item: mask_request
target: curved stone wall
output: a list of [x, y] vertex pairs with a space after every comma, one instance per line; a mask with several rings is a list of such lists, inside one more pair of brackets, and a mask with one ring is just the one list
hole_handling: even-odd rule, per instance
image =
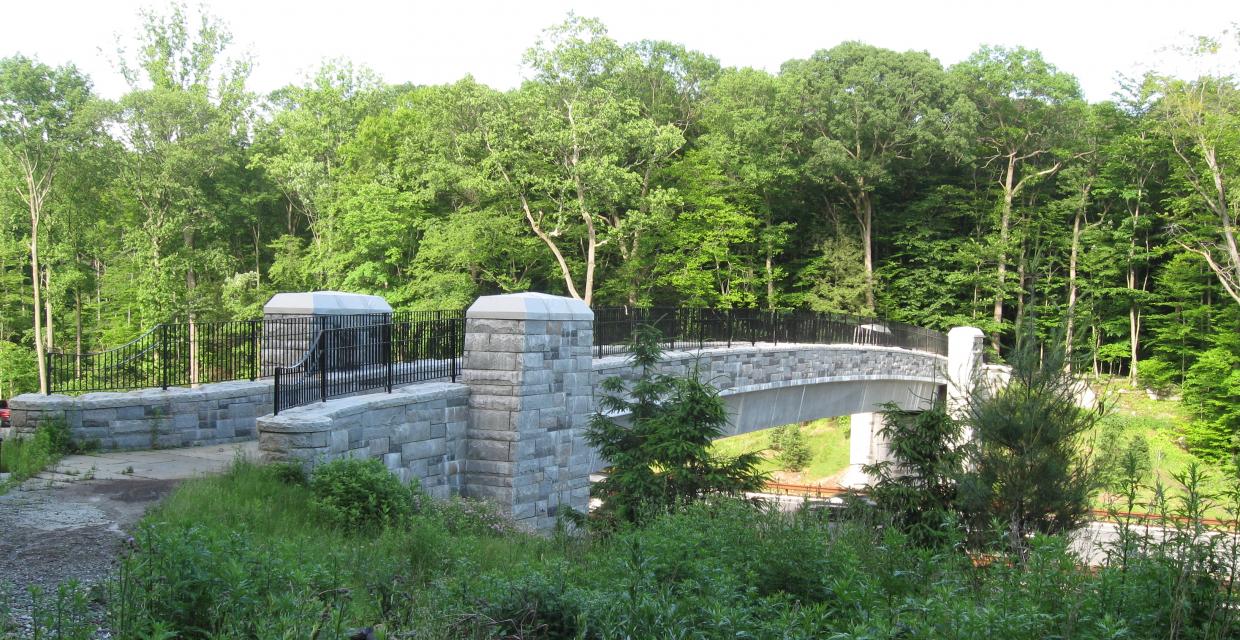
[[[915, 409], [923, 406], [938, 393], [939, 386], [945, 384], [946, 356], [891, 347], [840, 345], [758, 344], [753, 346], [666, 352], [660, 369], [660, 373], [683, 376], [696, 366], [702, 379], [720, 389], [731, 413], [731, 435], [814, 419], [876, 411], [882, 403], [893, 402], [906, 409]], [[629, 381], [639, 374], [623, 355], [594, 360], [594, 387], [603, 379], [616, 376]]]

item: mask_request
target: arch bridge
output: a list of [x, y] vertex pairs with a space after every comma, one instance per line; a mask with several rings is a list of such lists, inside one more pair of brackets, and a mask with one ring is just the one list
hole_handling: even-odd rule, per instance
[[[303, 406], [257, 419], [260, 445], [267, 459], [298, 460], [309, 466], [339, 457], [378, 457], [403, 478], [417, 477], [431, 494], [456, 494], [494, 500], [520, 523], [537, 530], [552, 527], [561, 503], [583, 511], [589, 503], [589, 474], [606, 463], [584, 441], [585, 426], [596, 408], [597, 385], [606, 377], [635, 378], [638, 374], [624, 353], [616, 353], [614, 319], [599, 318], [580, 301], [535, 293], [480, 297], [466, 314], [463, 358], [458, 382], [421, 383], [396, 389], [393, 393], [362, 395]], [[959, 407], [981, 368], [981, 331], [963, 326], [946, 335], [883, 324], [818, 325], [784, 333], [737, 330], [737, 318], [731, 318], [726, 341], [703, 329], [692, 343], [673, 343], [658, 366], [661, 373], [683, 375], [696, 368], [701, 376], [719, 389], [731, 415], [729, 436], [813, 419], [852, 415], [849, 482], [864, 484], [860, 466], [886, 457], [885, 447], [873, 435], [879, 405], [891, 402], [909, 411], [923, 408], [939, 394], [947, 394], [948, 408]], [[837, 344], [787, 341], [791, 338], [824, 336]]]

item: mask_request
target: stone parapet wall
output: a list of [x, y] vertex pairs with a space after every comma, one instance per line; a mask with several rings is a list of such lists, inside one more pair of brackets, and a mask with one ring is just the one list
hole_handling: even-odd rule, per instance
[[424, 383], [395, 388], [391, 394], [379, 393], [332, 400], [289, 409], [276, 416], [268, 415], [258, 419], [259, 445], [264, 461], [298, 462], [308, 470], [319, 464], [344, 457], [378, 458], [405, 482], [416, 478], [430, 495], [443, 498], [461, 492], [461, 479], [467, 444], [466, 437], [470, 390], [466, 385], [447, 383]]
[[12, 427], [17, 435], [32, 434], [41, 421], [52, 419], [66, 421], [74, 442], [81, 446], [96, 446], [101, 450], [155, 449], [232, 443], [256, 438], [256, 417], [272, 412], [273, 384], [267, 380], [204, 384], [196, 388], [145, 389], [127, 392], [97, 392], [77, 396], [25, 394], [10, 399]]
[[[684, 376], [696, 365], [703, 380], [720, 389], [723, 394], [752, 391], [831, 380], [904, 379], [945, 380], [947, 357], [895, 347], [841, 345], [760, 344], [754, 346], [706, 348], [699, 350], [666, 352], [659, 368], [661, 374]], [[596, 386], [605, 378], [618, 376], [625, 380], [635, 380], [639, 372], [629, 363], [627, 356], [617, 355], [594, 360], [592, 384]]]

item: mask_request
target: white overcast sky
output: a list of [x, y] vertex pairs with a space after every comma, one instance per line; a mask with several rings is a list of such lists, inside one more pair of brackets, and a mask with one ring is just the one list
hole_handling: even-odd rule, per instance
[[[607, 2], [578, 0], [332, 1], [209, 0], [207, 8], [231, 27], [237, 47], [252, 52], [256, 65], [250, 80], [250, 88], [263, 93], [300, 79], [325, 59], [341, 57], [375, 69], [386, 81], [428, 84], [454, 81], [468, 73], [496, 88], [516, 87], [521, 78], [520, 57], [544, 28], [563, 20], [569, 11], [602, 19], [616, 40], [665, 39], [714, 55], [726, 66], [749, 66], [777, 71], [781, 63], [851, 39], [898, 50], [926, 50], [947, 66], [964, 58], [982, 44], [1019, 45], [1040, 49], [1048, 60], [1078, 77], [1089, 100], [1106, 100], [1116, 88], [1116, 72], [1133, 74], [1149, 67], [1177, 71], [1165, 47], [1184, 43], [1190, 34], [1217, 34], [1240, 19], [1240, 0], [1169, 0], [1004, 2], [1000, 0], [950, 2], [851, 0], [844, 2], [776, 0], [717, 1], [634, 0]], [[100, 95], [116, 98], [127, 88], [114, 67], [116, 35], [132, 36], [139, 26], [138, 8], [164, 6], [150, 0], [43, 0], [39, 2], [0, 1], [0, 57], [20, 53], [54, 64], [72, 61], [91, 76]]]

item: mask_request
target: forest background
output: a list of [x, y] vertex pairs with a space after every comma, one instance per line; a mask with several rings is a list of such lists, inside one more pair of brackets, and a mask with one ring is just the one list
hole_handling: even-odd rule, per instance
[[[990, 357], [1000, 361], [1031, 322], [1045, 339], [1063, 340], [1079, 372], [1123, 376], [1130, 384], [1181, 395], [1194, 416], [1185, 445], [1210, 458], [1230, 459], [1240, 432], [1240, 194], [1240, 89], [1231, 68], [1187, 80], [1155, 72], [1127, 80], [1112, 101], [1088, 103], [1075, 79], [1030, 48], [989, 46], [947, 68], [925, 52], [895, 51], [851, 41], [784, 64], [778, 72], [722, 67], [713, 56], [666, 41], [617, 42], [597, 20], [573, 16], [546, 31], [523, 58], [528, 79], [515, 89], [498, 91], [468, 78], [439, 86], [391, 84], [346, 60], [329, 60], [308, 77], [264, 96], [246, 89], [253, 60], [232, 50], [229, 29], [214, 17], [177, 7], [142, 13], [140, 30], [121, 40], [115, 63], [131, 89], [116, 101], [96, 96], [89, 78], [72, 66], [52, 67], [18, 54], [0, 60], [0, 397], [40, 389], [42, 355], [53, 349], [79, 353], [118, 345], [160, 322], [254, 318], [275, 291], [334, 289], [377, 294], [403, 309], [460, 309], [483, 294], [534, 290], [578, 297], [591, 304], [783, 308], [871, 314], [938, 329], [971, 324], [988, 332]], [[1186, 43], [1185, 52], [1207, 60], [1240, 47], [1235, 31]]]

